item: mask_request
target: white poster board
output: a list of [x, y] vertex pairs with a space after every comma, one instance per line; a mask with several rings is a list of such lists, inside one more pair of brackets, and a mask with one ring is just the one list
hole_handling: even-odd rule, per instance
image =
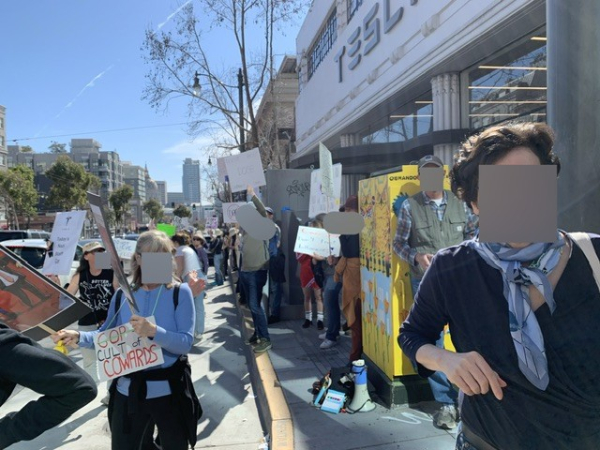
[[245, 191], [249, 185], [255, 188], [266, 185], [266, 181], [258, 148], [225, 158], [226, 169], [230, 184], [231, 192], [236, 192]]
[[246, 204], [245, 202], [235, 202], [233, 203], [223, 203], [223, 217], [224, 223], [237, 223], [236, 212], [238, 208]]
[[333, 170], [332, 155], [325, 145], [319, 142], [319, 165], [321, 186], [321, 190], [322, 194], [328, 197], [334, 197], [334, 177]]
[[113, 240], [118, 256], [122, 259], [132, 259], [137, 243], [138, 242], [130, 240], [117, 238]]
[[321, 193], [321, 188], [320, 169], [313, 170], [311, 174], [310, 199], [309, 204], [309, 217], [313, 218], [322, 213], [326, 213], [338, 211], [341, 203], [342, 171], [342, 165], [338, 163], [332, 166], [333, 172], [334, 197], [328, 197]]
[[58, 213], [55, 219], [50, 239], [53, 243], [53, 249], [51, 257], [45, 257], [42, 273], [46, 275], [69, 275], [86, 215], [86, 211], [71, 211]]
[[[136, 372], [152, 367], [158, 366], [164, 363], [162, 348], [148, 338], [143, 338], [135, 333], [131, 324], [128, 322], [123, 325], [100, 332], [94, 336], [94, 348], [96, 353], [98, 377], [100, 381], [110, 380], [117, 377]], [[149, 316], [148, 320], [155, 324], [154, 317]]]
[[206, 220], [206, 228], [209, 229], [214, 229], [218, 228], [218, 226], [219, 222], [218, 217], [208, 217]]
[[339, 235], [328, 234], [326, 230], [319, 228], [308, 227], [300, 226], [297, 235], [295, 243], [294, 252], [311, 255], [316, 254], [320, 256], [326, 257], [330, 255], [339, 256], [341, 251]]

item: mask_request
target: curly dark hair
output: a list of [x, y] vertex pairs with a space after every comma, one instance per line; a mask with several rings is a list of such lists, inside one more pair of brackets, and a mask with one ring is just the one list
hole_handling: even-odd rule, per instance
[[557, 165], [557, 176], [561, 166], [558, 156], [552, 151], [554, 143], [554, 132], [548, 125], [541, 123], [526, 122], [524, 123], [512, 123], [491, 127], [476, 135], [470, 137], [462, 144], [453, 167], [450, 172], [451, 190], [457, 197], [466, 202], [471, 209], [471, 202], [477, 203], [479, 183], [479, 165], [493, 165], [516, 147], [525, 147], [531, 150], [540, 160], [541, 165]]

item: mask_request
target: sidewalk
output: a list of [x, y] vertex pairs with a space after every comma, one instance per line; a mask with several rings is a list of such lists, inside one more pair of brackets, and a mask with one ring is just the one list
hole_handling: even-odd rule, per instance
[[[192, 349], [189, 357], [192, 368], [192, 377], [203, 408], [204, 414], [198, 426], [198, 442], [195, 449], [213, 448], [227, 450], [258, 450], [263, 442], [263, 432], [250, 379], [246, 357], [248, 349], [240, 337], [240, 321], [229, 286], [224, 286], [208, 290], [206, 302], [206, 330], [203, 341]], [[99, 403], [106, 392], [103, 382], [97, 398], [62, 424], [48, 431], [33, 441], [23, 442], [11, 446], [8, 450], [105, 450], [110, 449], [110, 437], [107, 427], [107, 408]], [[19, 409], [39, 396], [30, 390], [19, 388], [0, 410], [0, 416]], [[70, 355], [77, 361], [81, 359], [78, 350], [73, 350]], [[51, 341], [45, 340], [42, 345], [52, 347]]]
[[[293, 445], [272, 441], [271, 450], [343, 449], [347, 450], [360, 449], [451, 450], [455, 449], [455, 434], [435, 428], [432, 423], [431, 414], [436, 411], [438, 405], [431, 401], [417, 405], [388, 409], [378, 404], [373, 412], [352, 414], [333, 414], [322, 412], [311, 405], [312, 397], [310, 390], [314, 381], [320, 379], [329, 368], [343, 367], [347, 364], [352, 338], [344, 335], [338, 340], [339, 344], [328, 350], [321, 350], [318, 335], [323, 331], [317, 331], [316, 326], [306, 329], [301, 328], [302, 320], [279, 322], [269, 328], [273, 348], [268, 353], [268, 362], [274, 370], [277, 383], [266, 382], [256, 388], [258, 393], [264, 389], [269, 397], [273, 391], [281, 390], [285, 399], [286, 406], [276, 405], [270, 408], [276, 411], [261, 411], [262, 415], [290, 416], [293, 429]], [[245, 317], [249, 317], [249, 309], [245, 306], [238, 306]], [[255, 360], [262, 360], [267, 355], [259, 355]], [[287, 411], [280, 410], [287, 407]]]

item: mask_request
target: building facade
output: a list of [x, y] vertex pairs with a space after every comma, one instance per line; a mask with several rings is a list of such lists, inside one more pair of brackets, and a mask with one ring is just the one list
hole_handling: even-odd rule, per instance
[[264, 168], [284, 169], [288, 166], [291, 156], [294, 151], [295, 133], [295, 103], [299, 93], [297, 69], [297, 57], [285, 56], [278, 72], [270, 81], [266, 89], [256, 114], [256, 118], [259, 140], [259, 147]]
[[158, 199], [161, 205], [163, 206], [167, 205], [168, 200], [167, 197], [167, 185], [166, 181], [156, 181], [157, 186], [159, 194], [159, 198]]
[[132, 164], [128, 162], [123, 162], [123, 171], [124, 183], [132, 187], [133, 189], [133, 196], [129, 203], [131, 208], [131, 217], [136, 223], [136, 227], [134, 229], [140, 224], [145, 223], [145, 219], [143, 209], [143, 204], [147, 201], [146, 186], [146, 171], [143, 167]]
[[460, 142], [468, 135], [484, 127], [507, 120], [546, 121], [546, 33], [545, 0], [439, 0], [434, 2], [414, 0], [323, 0], [312, 5], [297, 38], [300, 92], [296, 105], [296, 151], [292, 156], [291, 168], [318, 167], [318, 143], [323, 142], [333, 153], [334, 163], [341, 162], [345, 176], [352, 174], [362, 177], [408, 163], [432, 152], [450, 165]]
[[6, 138], [6, 110], [4, 106], [0, 105], [0, 170], [7, 170], [8, 164], [8, 154]]
[[185, 205], [186, 203], [183, 192], [168, 192], [167, 195], [167, 205], [170, 207], [176, 207], [176, 206], [181, 204]]
[[184, 199], [184, 203], [188, 204], [195, 203], [199, 203], [201, 199], [200, 172], [200, 165], [199, 160], [193, 160], [190, 158], [185, 158], [183, 166], [183, 171], [182, 182]]

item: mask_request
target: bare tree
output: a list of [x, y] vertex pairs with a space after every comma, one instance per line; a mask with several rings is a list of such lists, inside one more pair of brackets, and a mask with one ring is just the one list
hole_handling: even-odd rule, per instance
[[[191, 1], [176, 15], [174, 29], [168, 32], [147, 30], [143, 47], [146, 62], [150, 65], [143, 97], [155, 108], [167, 108], [172, 99], [183, 97], [188, 99], [188, 110], [190, 119], [189, 134], [196, 135], [205, 132], [207, 127], [216, 127], [229, 138], [226, 147], [235, 148], [239, 146], [240, 112], [238, 93], [237, 67], [218, 70], [216, 62], [210, 62], [205, 51], [201, 24]], [[243, 88], [246, 110], [241, 124], [249, 142], [244, 149], [258, 147], [259, 137], [254, 108], [257, 100], [262, 94], [271, 74], [273, 37], [275, 32], [282, 29], [291, 20], [303, 16], [303, 12], [310, 6], [310, 0], [203, 0], [202, 16], [211, 18], [211, 29], [218, 28], [229, 30], [239, 55], [239, 61], [244, 83]], [[249, 27], [261, 27], [263, 40], [254, 47], [248, 37]], [[196, 72], [200, 90], [193, 88]], [[226, 121], [214, 119], [218, 112]]]

